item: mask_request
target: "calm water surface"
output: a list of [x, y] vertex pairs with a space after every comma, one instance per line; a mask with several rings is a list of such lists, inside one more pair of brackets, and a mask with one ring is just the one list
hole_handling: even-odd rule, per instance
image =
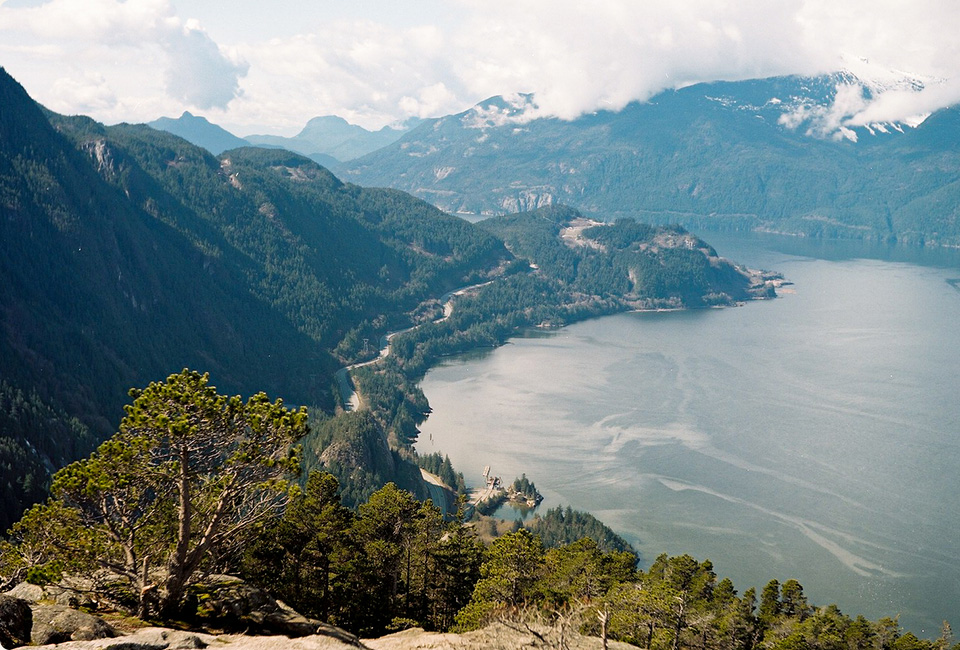
[[780, 299], [727, 309], [664, 313], [632, 313], [591, 320], [555, 332], [527, 334], [494, 351], [454, 358], [429, 372], [422, 385], [434, 411], [422, 428], [420, 452], [441, 451], [476, 485], [485, 464], [508, 481], [524, 472], [546, 496], [544, 508], [563, 504], [591, 512], [630, 540], [648, 563], [661, 551], [712, 559], [720, 576], [730, 576], [740, 592], [773, 579], [798, 578], [814, 604], [837, 603], [843, 612], [875, 618], [900, 614], [901, 625], [923, 636], [935, 637], [944, 618], [960, 626], [960, 292], [949, 280], [960, 278], [960, 256], [954, 251], [929, 251], [808, 242], [783, 237], [706, 235], [722, 255], [751, 266], [782, 271], [794, 284]]

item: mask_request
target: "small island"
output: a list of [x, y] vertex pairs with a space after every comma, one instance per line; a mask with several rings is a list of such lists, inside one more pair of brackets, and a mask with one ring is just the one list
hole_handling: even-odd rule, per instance
[[501, 478], [492, 474], [490, 466], [486, 466], [483, 473], [485, 483], [483, 487], [473, 492], [471, 502], [476, 512], [483, 515], [490, 515], [506, 502], [520, 510], [533, 510], [542, 502], [543, 498], [536, 488], [535, 484], [526, 477], [525, 473], [514, 480], [512, 484], [505, 486]]

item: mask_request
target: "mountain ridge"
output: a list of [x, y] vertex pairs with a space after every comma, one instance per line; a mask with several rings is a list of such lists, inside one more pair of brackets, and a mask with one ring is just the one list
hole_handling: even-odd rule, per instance
[[212, 123], [202, 116], [196, 116], [185, 110], [179, 118], [162, 117], [147, 123], [147, 125], [158, 130], [167, 131], [209, 151], [217, 156], [224, 151], [250, 145], [248, 141], [233, 134], [219, 126]]
[[280, 147], [311, 157], [321, 164], [335, 164], [341, 161], [348, 161], [389, 145], [408, 131], [407, 127], [395, 128], [387, 125], [376, 131], [370, 131], [360, 126], [351, 124], [341, 117], [332, 115], [313, 117], [296, 136], [288, 137], [269, 135], [249, 135], [244, 139], [257, 146]]

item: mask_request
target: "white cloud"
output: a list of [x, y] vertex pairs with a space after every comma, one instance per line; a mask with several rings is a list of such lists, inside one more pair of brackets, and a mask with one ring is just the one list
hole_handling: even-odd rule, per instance
[[927, 85], [922, 90], [904, 89], [895, 89], [884, 92], [850, 117], [846, 123], [850, 126], [865, 126], [879, 123], [898, 122], [915, 123], [919, 117], [925, 116], [941, 108], [960, 102], [960, 78]]
[[[14, 69], [43, 68], [38, 76], [46, 81], [38, 98], [58, 110], [77, 111], [91, 108], [96, 115], [132, 119], [157, 117], [137, 114], [136, 106], [185, 105], [203, 109], [226, 106], [238, 93], [238, 81], [246, 71], [246, 64], [222, 50], [196, 22], [181, 20], [169, 0], [50, 0], [36, 6], [20, 7], [0, 6], [0, 38], [35, 48], [39, 57]], [[118, 111], [132, 111], [134, 115], [116, 115]], [[164, 94], [170, 101], [165, 102], [157, 94]]]
[[73, 113], [88, 114], [109, 111], [116, 107], [118, 102], [116, 95], [101, 75], [89, 73], [81, 78], [68, 77], [59, 79], [52, 84], [51, 93], [58, 98], [60, 104], [74, 107]]
[[471, 58], [462, 73], [469, 87], [482, 95], [508, 90], [535, 93], [542, 112], [568, 119], [598, 108], [617, 109], [634, 100], [643, 100], [664, 89], [704, 80], [743, 78], [817, 69], [816, 62], [798, 52], [802, 45], [795, 15], [802, 4], [797, 0], [776, 3], [777, 10], [770, 10], [770, 3], [705, 1], [632, 3], [619, 0], [600, 0], [590, 3], [556, 2], [552, 0], [529, 0], [521, 3], [492, 0], [477, 5], [470, 31]]
[[408, 95], [401, 97], [397, 104], [404, 117], [412, 116], [422, 118], [427, 118], [442, 114], [450, 107], [460, 106], [460, 100], [454, 93], [449, 90], [442, 81], [418, 90], [416, 98]]
[[801, 104], [783, 113], [778, 121], [789, 129], [796, 129], [806, 124], [806, 134], [817, 138], [847, 139], [856, 142], [858, 138], [855, 131], [849, 128], [850, 117], [866, 110], [868, 103], [865, 87], [858, 84], [836, 84], [833, 103], [827, 106], [807, 103]]
[[[860, 88], [841, 89], [834, 105], [816, 117], [810, 133], [822, 136], [856, 137], [850, 127], [880, 121], [901, 121], [960, 100], [960, 48], [953, 32], [960, 23], [960, 4], [949, 0], [859, 0], [840, 2], [833, 0], [704, 0], [628, 2], [623, 0], [599, 0], [589, 3], [548, 0], [470, 0], [471, 19], [462, 42], [466, 53], [457, 71], [467, 89], [477, 97], [514, 91], [535, 93], [538, 114], [570, 118], [598, 109], [618, 109], [632, 101], [646, 99], [663, 90], [716, 79], [732, 80], [787, 74], [815, 75], [853, 65], [866, 82], [879, 81], [888, 85], [869, 84], [873, 93], [865, 96]], [[889, 86], [894, 81], [918, 76], [942, 81], [924, 88]], [[857, 66], [858, 57], [866, 57], [871, 63]]]
[[960, 102], [960, 83], [956, 80], [922, 78], [901, 72], [882, 69], [870, 76], [871, 66], [860, 64], [858, 73], [864, 77], [861, 82], [836, 84], [833, 100], [828, 105], [819, 105], [810, 101], [791, 106], [780, 116], [779, 123], [791, 129], [801, 129], [808, 135], [819, 138], [846, 139], [856, 142], [858, 138], [856, 128], [865, 127], [871, 131], [888, 132], [892, 129], [900, 129], [902, 125], [916, 127], [934, 111]]
[[536, 117], [540, 112], [535, 100], [531, 95], [517, 94], [502, 95], [502, 102], [496, 102], [480, 104], [476, 106], [463, 117], [462, 123], [465, 128], [481, 129], [491, 127], [497, 127], [509, 124], [521, 125]]
[[663, 90], [702, 81], [827, 72], [843, 66], [845, 53], [870, 59], [872, 69], [899, 69], [944, 81], [919, 92], [906, 88], [887, 89], [839, 121], [837, 128], [928, 112], [960, 98], [960, 46], [953, 35], [960, 22], [960, 4], [950, 0], [636, 0], [456, 0], [416, 3], [398, 11], [393, 3], [365, 0], [347, 6], [299, 8], [282, 3], [263, 5], [246, 0], [218, 9], [202, 4], [203, 25], [192, 19], [189, 3], [172, 0], [30, 0], [33, 6], [0, 2], [0, 53], [6, 66], [36, 97], [58, 111], [100, 107], [94, 116], [107, 121], [148, 119], [193, 107], [224, 123], [268, 125], [294, 131], [315, 115], [337, 114], [371, 129], [410, 116], [424, 117], [461, 111], [493, 94], [536, 93], [537, 114], [568, 118], [599, 109], [615, 109]]
[[310, 116], [336, 114], [370, 129], [410, 116], [425, 117], [463, 109], [465, 100], [462, 86], [450, 66], [453, 57], [447, 38], [438, 28], [428, 26], [394, 29], [369, 20], [332, 22], [310, 33], [239, 46], [244, 59], [250, 62], [250, 72], [241, 84], [245, 96], [235, 107], [247, 113], [251, 123], [302, 126]]
[[224, 107], [239, 94], [239, 79], [247, 73], [248, 65], [240, 58], [226, 55], [209, 37], [198, 24], [188, 22], [185, 26], [175, 26], [162, 42], [168, 45], [170, 64], [165, 74], [166, 91], [174, 98], [201, 109]]

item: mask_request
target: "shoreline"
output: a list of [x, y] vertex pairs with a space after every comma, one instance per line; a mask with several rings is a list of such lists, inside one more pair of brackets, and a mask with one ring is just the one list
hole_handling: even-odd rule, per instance
[[[763, 287], [773, 287], [773, 296], [755, 295], [749, 299], [721, 305], [705, 305], [701, 307], [637, 307], [598, 313], [572, 320], [561, 325], [549, 324], [530, 325], [519, 328], [498, 345], [490, 346], [480, 346], [449, 354], [441, 355], [435, 364], [431, 365], [416, 383], [417, 389], [423, 392], [421, 384], [429, 371], [439, 366], [443, 359], [449, 359], [474, 353], [481, 350], [492, 351], [510, 344], [511, 339], [521, 336], [526, 331], [535, 332], [558, 331], [568, 326], [595, 319], [630, 313], [668, 313], [690, 311], [701, 309], [719, 309], [741, 307], [751, 302], [768, 301], [781, 297], [780, 290], [784, 293], [794, 293], [793, 290], [784, 290], [783, 287], [794, 285], [780, 274], [751, 269], [743, 269], [742, 272], [752, 279], [763, 278]], [[478, 493], [487, 491], [487, 487], [467, 482], [468, 491]], [[417, 445], [421, 440], [418, 434], [417, 441], [411, 446], [418, 455]], [[432, 406], [423, 422], [428, 420], [433, 411]], [[446, 315], [440, 320], [444, 320], [450, 316]], [[491, 281], [478, 286], [483, 286], [492, 282]], [[433, 451], [443, 452], [439, 448]]]
[[[430, 376], [421, 386], [436, 409], [435, 418], [424, 427], [423, 443], [417, 446], [427, 452], [439, 450], [448, 452], [456, 464], [467, 463], [465, 469], [474, 474], [473, 466], [484, 462], [500, 464], [507, 462], [497, 457], [512, 457], [510, 467], [504, 467], [505, 471], [519, 471], [519, 467], [524, 467], [528, 475], [540, 485], [542, 479], [552, 478], [553, 484], [545, 480], [542, 487], [547, 496], [549, 505], [554, 507], [561, 498], [564, 504], [570, 503], [573, 495], [582, 496], [579, 492], [565, 492], [566, 479], [557, 480], [552, 474], [544, 475], [551, 466], [535, 459], [533, 452], [527, 457], [521, 445], [527, 445], [530, 450], [541, 449], [536, 454], [545, 456], [552, 455], [558, 458], [568, 457], [566, 442], [559, 441], [556, 453], [552, 448], [543, 451], [543, 446], [550, 444], [551, 438], [539, 437], [527, 437], [526, 429], [531, 425], [514, 417], [515, 413], [519, 416], [519, 410], [505, 410], [523, 406], [545, 410], [549, 408], [556, 408], [560, 410], [575, 410], [579, 408], [573, 400], [581, 396], [586, 401], [593, 401], [596, 396], [593, 392], [587, 392], [594, 378], [600, 384], [607, 382], [594, 368], [602, 367], [594, 364], [581, 365], [580, 356], [568, 363], [559, 360], [556, 365], [538, 365], [547, 361], [544, 356], [532, 356], [523, 344], [516, 351], [506, 352], [506, 356], [497, 356], [490, 365], [483, 361], [461, 361], [462, 357], [453, 358], [447, 365], [447, 369]], [[852, 292], [847, 285], [837, 282], [842, 273], [851, 272], [846, 263], [841, 266], [833, 263], [829, 255], [831, 251], [827, 251], [827, 256], [812, 262], [798, 257], [789, 261], [782, 268], [786, 275], [796, 280], [801, 296], [787, 297], [790, 287], [786, 287], [786, 292], [778, 291], [778, 295], [786, 298], [784, 303], [771, 304], [768, 310], [741, 312], [739, 316], [733, 313], [721, 314], [702, 314], [700, 318], [677, 316], [683, 321], [683, 326], [689, 333], [702, 338], [711, 328], [710, 323], [714, 321], [729, 321], [742, 324], [764, 321], [768, 323], [760, 330], [765, 334], [790, 330], [780, 325], [800, 317], [803, 312], [810, 313], [807, 308], [809, 304], [820, 304], [820, 293], [817, 289], [818, 285], [825, 289], [832, 285], [830, 293], [837, 293], [838, 304], [843, 304], [843, 298], [851, 296]], [[862, 576], [856, 575], [850, 579], [836, 580], [832, 579], [828, 582], [817, 571], [801, 574], [792, 570], [787, 571], [775, 570], [766, 572], [764, 578], [777, 577], [782, 580], [785, 576], [799, 578], [805, 587], [816, 589], [816, 603], [823, 605], [830, 602], [838, 602], [844, 611], [861, 611], [872, 618], [897, 613], [887, 609], [876, 609], [876, 602], [868, 599], [860, 600], [855, 589], [848, 591], [847, 586], [855, 581], [864, 582]], [[945, 270], [938, 264], [934, 263], [929, 265], [918, 264], [913, 266], [908, 274], [911, 284], [897, 285], [892, 287], [900, 290], [910, 289], [913, 296], [915, 287], [922, 287], [924, 291], [916, 291], [926, 305], [933, 307], [938, 306], [937, 300], [943, 300], [943, 282], [949, 284], [952, 290], [960, 291], [960, 277], [955, 268]], [[661, 493], [652, 491], [640, 492], [636, 498], [638, 515], [621, 516], [617, 511], [626, 501], [622, 499], [606, 496], [592, 502], [585, 500], [572, 502], [572, 506], [594, 514], [617, 531], [631, 530], [635, 528], [634, 521], [642, 521], [644, 507], [642, 500], [648, 500], [648, 506], [652, 506], [652, 496]], [[660, 539], [674, 540], [673, 536], [660, 535], [659, 529], [654, 527], [654, 534], [641, 533], [646, 539], [641, 540], [647, 561], [662, 550], [677, 553], [684, 551], [701, 553], [697, 557], [706, 556], [713, 560], [726, 571], [732, 571], [736, 565], [730, 563], [735, 561], [740, 547], [730, 544], [735, 553], [721, 558], [715, 557], [723, 552], [714, 547], [695, 551], [686, 546], [672, 545], [668, 546], [658, 543]], [[893, 277], [900, 278], [907, 273], [898, 263], [894, 265], [885, 265], [881, 270], [890, 276], [877, 276], [871, 274], [877, 271], [877, 265], [872, 264], [868, 258], [865, 262], [852, 263], [848, 266], [856, 265], [856, 273], [850, 273], [850, 282], [858, 282], [854, 286], [861, 291], [865, 285], [870, 289], [866, 283], [879, 277]], [[513, 395], [515, 390], [518, 396], [516, 404], [511, 403], [504, 406], [503, 416], [496, 416], [488, 434], [486, 427], [470, 426], [470, 422], [477, 422], [479, 415], [484, 408], [496, 409], [496, 402], [492, 403], [486, 398], [491, 397]], [[569, 379], [564, 379], [561, 388], [545, 387], [540, 389], [535, 382], [537, 374], [531, 368], [544, 368], [541, 374], [547, 377], [556, 376], [555, 367], [560, 368], [570, 364], [574, 372], [581, 371], [581, 376], [574, 376]], [[602, 410], [611, 415], [626, 413], [632, 408], [639, 407], [639, 403], [624, 402], [622, 407], [605, 405], [596, 411], [600, 414], [582, 415], [585, 431], [588, 423], [599, 422], [604, 415]], [[618, 342], [622, 342], [625, 347], [624, 354], [630, 354], [633, 359], [631, 347], [635, 347], [634, 341], [641, 342], [649, 337], [644, 336], [640, 328], [627, 330], [625, 324], [622, 328], [613, 322], [609, 330], [621, 333], [630, 331], [629, 337], [618, 337]], [[680, 492], [670, 492], [667, 496], [670, 500], [665, 503], [686, 503], [705, 500], [707, 493], [688, 489]], [[682, 540], [688, 533], [691, 537], [716, 535], [720, 540], [724, 532], [719, 528], [715, 529], [687, 529], [686, 533], [682, 530], [675, 536]], [[556, 429], [565, 428], [569, 436], [578, 435], [577, 423], [582, 420], [558, 419]], [[665, 317], [652, 317], [647, 322], [652, 323], [663, 332], [670, 330], [675, 318]], [[912, 614], [904, 622], [909, 630], [919, 634], [920, 630], [917, 626], [924, 624], [924, 619]], [[523, 393], [527, 391], [533, 392], [541, 390], [548, 394], [556, 390], [558, 399], [551, 398], [547, 400], [525, 397]], [[526, 364], [527, 371], [517, 371], [516, 377], [525, 380], [522, 385], [509, 378], [513, 373], [506, 369], [511, 366]], [[554, 345], [547, 343], [548, 354], [561, 355], [567, 350], [565, 342]], [[650, 386], [656, 386], [653, 382], [644, 382], [640, 389], [651, 398], [642, 404], [656, 403], [657, 393], [649, 394]], [[586, 330], [568, 336], [574, 340], [580, 333], [589, 338], [602, 328], [608, 326], [592, 325]], [[479, 378], [469, 384], [463, 383], [471, 389], [467, 392], [453, 388], [453, 384], [474, 376]], [[474, 405], [460, 413], [456, 404], [472, 396]], [[593, 447], [588, 447], [582, 443], [570, 448], [586, 454], [594, 455]], [[946, 291], [949, 313], [956, 311], [957, 302], [949, 296], [957, 296]], [[738, 330], [732, 327], [723, 329], [735, 343], [738, 339]], [[618, 440], [616, 427], [612, 427], [604, 441], [610, 442]], [[645, 416], [636, 418], [639, 430], [646, 426], [652, 419]], [[634, 364], [635, 368], [627, 376], [649, 372], [641, 365]], [[744, 578], [737, 578], [737, 585], [743, 583], [744, 588], [753, 584], [758, 587], [762, 587], [762, 582], [743, 582]], [[603, 484], [590, 482], [589, 487], [603, 495]], [[889, 296], [892, 295], [888, 292], [876, 292], [885, 303], [890, 303]], [[816, 333], [812, 331], [805, 339], [815, 346]], [[610, 469], [610, 474], [598, 478], [614, 479], [621, 475]], [[770, 256], [758, 256], [764, 260], [755, 266], [765, 266], [769, 264]], [[736, 402], [717, 398], [715, 403], [726, 405], [736, 404]], [[802, 548], [799, 544], [808, 545], [812, 544], [808, 538], [800, 537], [797, 547]], [[484, 448], [498, 451], [498, 456], [482, 454]], [[828, 420], [825, 413], [823, 422], [842, 422], [845, 430], [847, 420]], [[605, 450], [612, 455], [621, 448], [611, 445]], [[437, 441], [432, 445], [427, 441], [427, 433], [431, 433]], [[766, 385], [772, 387], [769, 393], [774, 394], [778, 382], [770, 382]], [[700, 345], [696, 349], [698, 354], [701, 350], [712, 351], [709, 346]], [[488, 440], [483, 444], [477, 445], [467, 439]], [[864, 557], [873, 562], [878, 563], [876, 556], [869, 554]], [[711, 385], [723, 383], [714, 376], [711, 380]], [[777, 416], [768, 413], [768, 422], [774, 422]], [[502, 430], [506, 435], [493, 437], [496, 430]], [[782, 405], [790, 404], [791, 409], [795, 404], [789, 400], [783, 400]], [[706, 411], [713, 404], [708, 401], [701, 410]], [[662, 527], [665, 531], [668, 527], [667, 520], [664, 516]], [[828, 559], [818, 563], [822, 565], [835, 560], [827, 556]], [[763, 348], [755, 348], [759, 352], [754, 356], [761, 357], [767, 356], [759, 351]], [[490, 384], [489, 390], [484, 382], [497, 381], [498, 385]], [[926, 606], [933, 598], [918, 601]], [[652, 345], [643, 344], [642, 350], [646, 352]], [[582, 385], [584, 391], [578, 395], [575, 390]], [[778, 404], [774, 400], [771, 411], [775, 412]], [[857, 317], [857, 312], [847, 309], [852, 317]], [[498, 373], [494, 380], [488, 373], [494, 371]], [[831, 590], [827, 596], [822, 594], [825, 587]], [[567, 468], [566, 464], [557, 463], [555, 467]], [[531, 423], [539, 418], [534, 414], [530, 418]], [[830, 401], [821, 401], [821, 405], [832, 405]], [[924, 284], [912, 284], [915, 277], [918, 283], [922, 280]], [[558, 484], [562, 488], [561, 492], [562, 496], [557, 493]], [[501, 453], [501, 447], [506, 444], [510, 444]], [[797, 557], [797, 554], [789, 553], [787, 557]], [[889, 567], [899, 569], [891, 561]], [[908, 383], [897, 375], [899, 382]], [[560, 334], [561, 338], [566, 340], [568, 335]], [[531, 343], [517, 339], [516, 343]], [[818, 390], [824, 386], [823, 382], [819, 382]], [[648, 458], [652, 458], [653, 452], [647, 452]], [[713, 398], [721, 393], [711, 392]], [[516, 424], [511, 427], [511, 420], [516, 420]], [[935, 263], [940, 257], [931, 257]], [[764, 337], [764, 341], [777, 340]], [[680, 391], [684, 395], [696, 394]], [[464, 455], [462, 449], [471, 450]], [[519, 361], [509, 362], [508, 357]], [[624, 424], [619, 419], [614, 424]], [[665, 508], [660, 512], [665, 513], [670, 512]], [[792, 361], [802, 357], [790, 357]], [[779, 523], [773, 529], [780, 530]], [[890, 587], [890, 591], [881, 593], [891, 593], [894, 587]], [[638, 357], [636, 361], [641, 362], [643, 357]], [[682, 348], [686, 355], [689, 349]], [[809, 427], [812, 436], [814, 427]], [[714, 486], [704, 481], [703, 485]], [[783, 444], [794, 444], [788, 440]], [[926, 566], [926, 562], [915, 566]], [[803, 362], [809, 367], [809, 360]], [[713, 341], [712, 333], [708, 340]], [[645, 319], [637, 317], [638, 322]], [[543, 333], [544, 337], [553, 336]], [[785, 532], [784, 539], [793, 539], [787, 537]], [[905, 600], [900, 603], [914, 602]], [[671, 341], [677, 338], [671, 335]], [[811, 411], [819, 414], [823, 411]], [[736, 492], [734, 496], [743, 496]], [[776, 327], [770, 326], [775, 321]], [[791, 338], [796, 333], [790, 332]], [[731, 406], [730, 413], [735, 413]], [[927, 632], [934, 628], [927, 627]], [[630, 540], [636, 544], [635, 538]], [[816, 320], [817, 325], [823, 324]], [[606, 352], [603, 359], [607, 360]], [[799, 303], [798, 298], [804, 298]], [[793, 318], [787, 318], [791, 313]], [[664, 455], [669, 450], [664, 449]], [[779, 256], [780, 250], [775, 251]], [[790, 349], [791, 354], [796, 350]], [[757, 427], [758, 432], [763, 428]], [[898, 591], [903, 587], [897, 586]], [[640, 394], [637, 390], [633, 394]], [[852, 417], [852, 413], [845, 414]], [[551, 424], [554, 417], [550, 417]], [[446, 431], [448, 435], [441, 435]], [[791, 536], [796, 533], [790, 531]], [[906, 571], [899, 571], [902, 575]], [[628, 470], [624, 469], [625, 476]], [[465, 422], [466, 426], [459, 424]], [[476, 448], [482, 452], [477, 453]], [[729, 358], [724, 356], [724, 361]], [[723, 419], [718, 417], [716, 421]]]
[[340, 407], [347, 412], [355, 411], [360, 409], [362, 401], [351, 376], [351, 371], [355, 369], [378, 363], [389, 356], [391, 347], [390, 341], [396, 336], [410, 332], [431, 323], [441, 323], [445, 321], [452, 315], [454, 298], [463, 295], [468, 292], [491, 284], [496, 280], [488, 281], [458, 288], [441, 295], [438, 300], [443, 306], [443, 315], [437, 319], [423, 322], [404, 329], [389, 332], [380, 337], [378, 355], [372, 359], [348, 365], [337, 370], [334, 374], [339, 394]]

